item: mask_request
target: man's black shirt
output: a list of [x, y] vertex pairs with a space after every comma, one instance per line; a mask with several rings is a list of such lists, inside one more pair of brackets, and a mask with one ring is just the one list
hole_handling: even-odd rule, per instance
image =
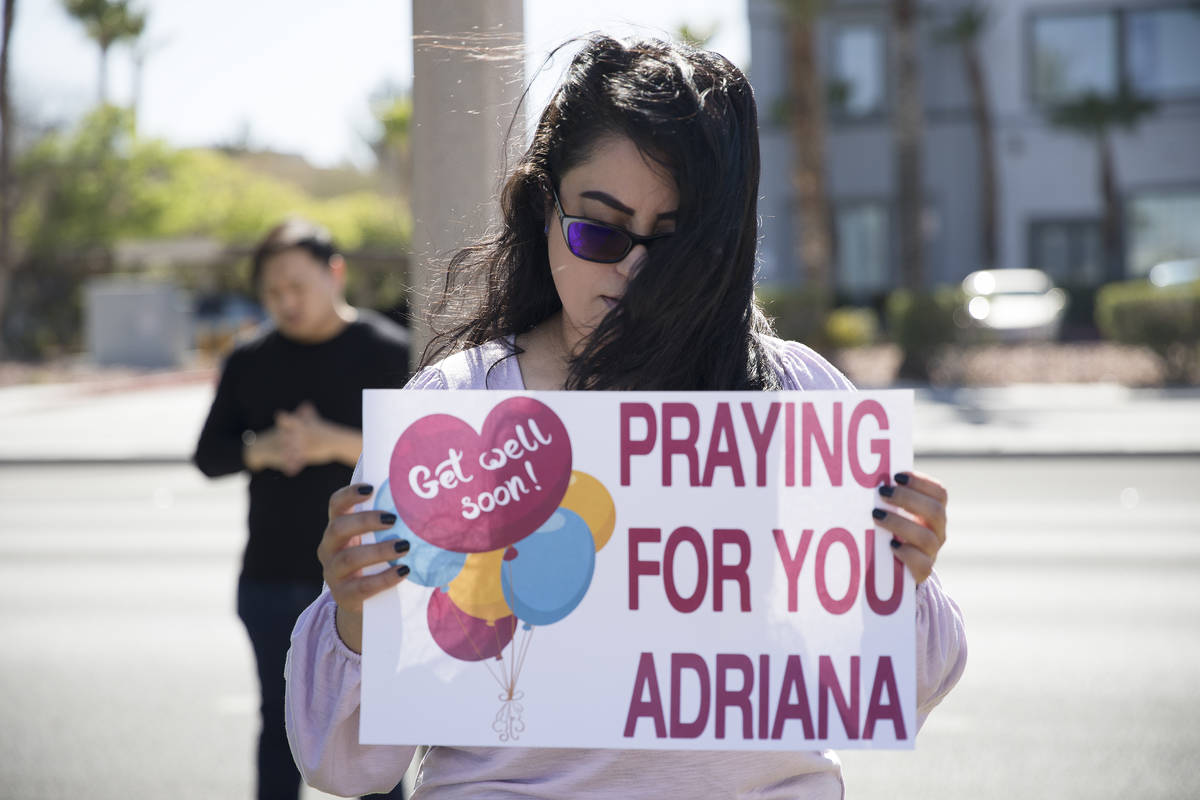
[[[408, 377], [407, 331], [375, 312], [360, 310], [357, 319], [332, 338], [317, 344], [299, 343], [271, 330], [237, 347], [225, 361], [213, 405], [203, 428], [193, 461], [206, 475], [213, 477], [245, 470], [243, 451], [245, 432], [262, 432], [275, 426], [276, 411], [294, 411], [304, 400], [312, 403], [323, 419], [357, 429], [362, 427], [362, 389], [403, 387]], [[350, 482], [353, 468], [339, 463], [308, 466], [293, 478], [271, 468], [252, 474], [249, 489], [249, 538], [244, 557], [242, 576], [262, 581], [321, 581], [322, 571], [315, 552], [328, 520], [329, 494]]]

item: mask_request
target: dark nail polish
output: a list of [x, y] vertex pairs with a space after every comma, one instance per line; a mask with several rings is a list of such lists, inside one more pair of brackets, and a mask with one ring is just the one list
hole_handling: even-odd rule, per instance
[[872, 516], [877, 520], [884, 520], [887, 516], [887, 512], [881, 509], [873, 509]]
[[359, 485], [357, 488], [357, 492], [361, 495], [370, 495], [373, 491], [373, 487], [370, 485]]
[[895, 482], [901, 485], [907, 485], [909, 481], [909, 475], [905, 473], [896, 473], [894, 477]]
[[397, 516], [393, 513], [389, 512], [382, 512], [380, 515], [380, 520], [382, 524], [390, 526], [395, 524], [397, 520]]
[[401, 577], [404, 577], [408, 575], [411, 569], [406, 565], [402, 565], [396, 569], [396, 574]]
[[880, 494], [885, 497], [892, 497], [894, 493], [894, 487], [889, 485], [881, 485], [878, 490]]
[[899, 549], [902, 543], [897, 539], [893, 538], [889, 544], [892, 549]]
[[400, 554], [407, 553], [410, 549], [410, 542], [407, 540], [399, 540], [394, 542], [393, 546], [396, 553]]

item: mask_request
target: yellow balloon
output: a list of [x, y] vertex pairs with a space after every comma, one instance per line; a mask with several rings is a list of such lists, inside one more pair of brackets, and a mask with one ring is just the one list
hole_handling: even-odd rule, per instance
[[448, 584], [449, 597], [457, 607], [467, 614], [490, 623], [513, 614], [504, 597], [501, 580], [501, 567], [506, 547], [493, 551], [468, 554], [460, 574]]
[[595, 543], [595, 550], [600, 551], [610, 539], [615, 527], [615, 508], [612, 498], [602, 483], [591, 475], [574, 470], [571, 475], [568, 487], [560, 506], [579, 515], [589, 527]]

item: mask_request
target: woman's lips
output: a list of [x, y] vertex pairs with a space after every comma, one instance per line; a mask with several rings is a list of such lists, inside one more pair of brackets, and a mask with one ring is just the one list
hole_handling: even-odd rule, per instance
[[619, 298], [615, 298], [608, 296], [601, 296], [601, 298], [606, 305], [606, 306], [610, 311], [614, 308], [619, 304], [620, 300]]

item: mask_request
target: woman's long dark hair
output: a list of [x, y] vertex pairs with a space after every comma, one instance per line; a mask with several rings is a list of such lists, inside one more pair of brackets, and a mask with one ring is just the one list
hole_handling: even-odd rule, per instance
[[627, 136], [649, 159], [662, 165], [678, 186], [679, 205], [674, 236], [655, 244], [626, 289], [622, 302], [593, 330], [570, 365], [567, 388], [668, 390], [778, 388], [778, 380], [759, 337], [771, 331], [753, 298], [757, 230], [756, 200], [760, 169], [756, 106], [750, 85], [741, 71], [723, 56], [681, 44], [658, 41], [623, 42], [594, 35], [574, 58], [564, 79], [541, 116], [531, 144], [501, 189], [501, 227], [494, 236], [459, 252], [450, 263], [434, 320], [458, 316], [434, 335], [421, 360], [425, 365], [451, 352], [527, 331], [562, 308], [549, 269], [545, 229], [548, 191], [568, 171], [588, 159], [599, 142], [610, 136]]

